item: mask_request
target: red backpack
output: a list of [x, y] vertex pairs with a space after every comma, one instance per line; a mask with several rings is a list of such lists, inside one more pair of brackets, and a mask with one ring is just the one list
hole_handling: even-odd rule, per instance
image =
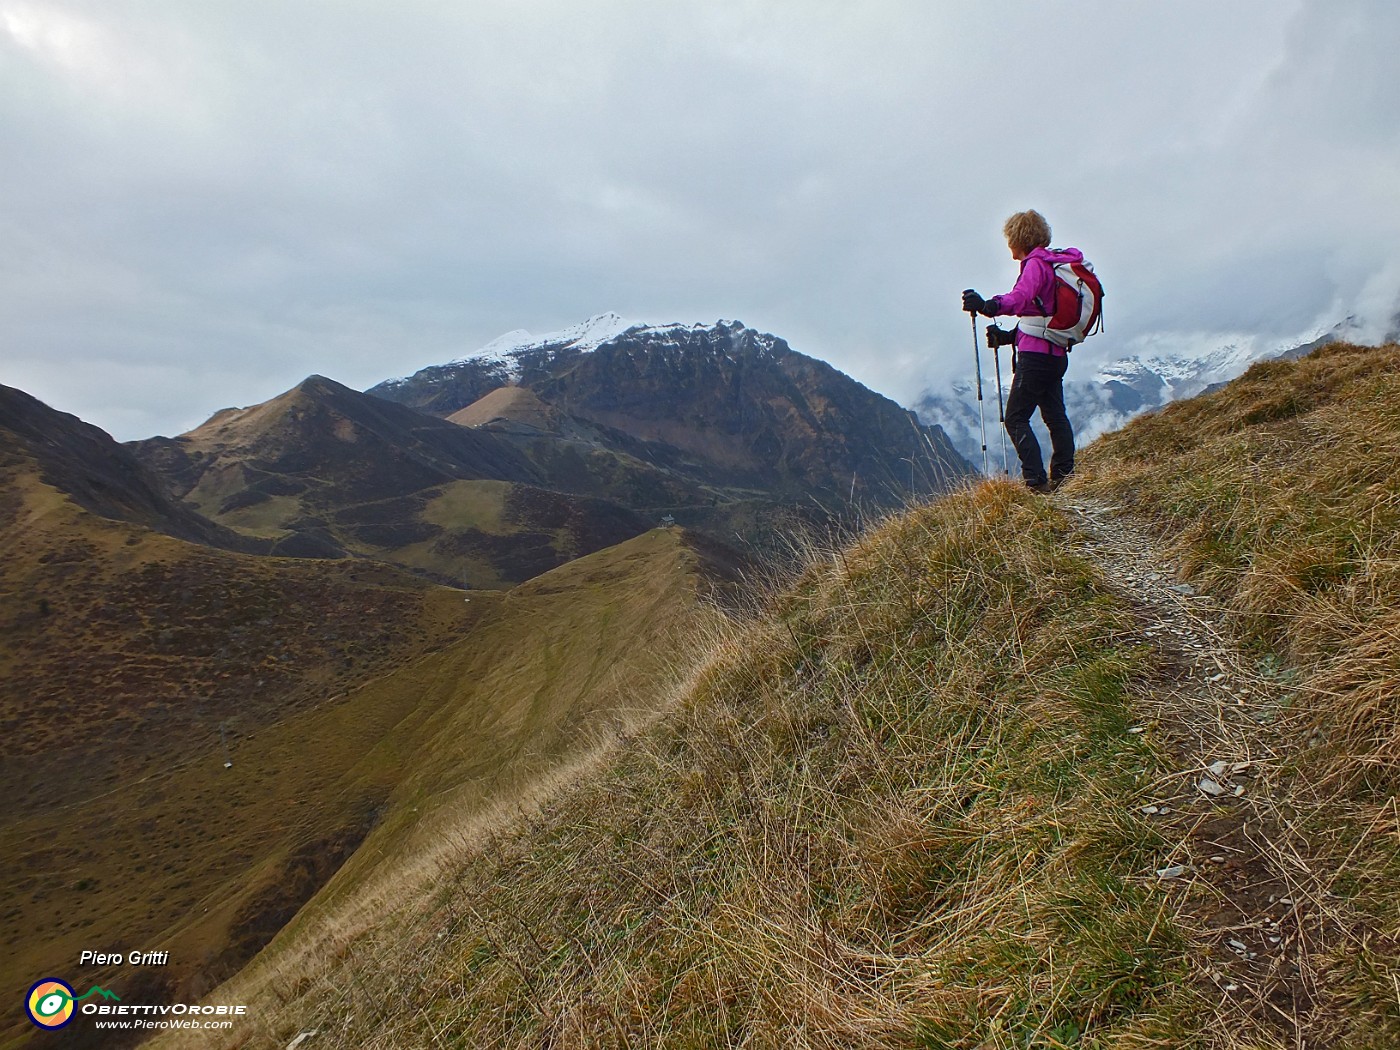
[[[1044, 339], [1068, 350], [1089, 336], [1102, 330], [1102, 285], [1088, 261], [1075, 263], [1066, 261], [1054, 265], [1055, 284], [1053, 308], [1047, 316], [1039, 317], [1023, 316], [1017, 319], [1020, 332]], [[1037, 298], [1036, 302], [1043, 310], [1046, 306]]]

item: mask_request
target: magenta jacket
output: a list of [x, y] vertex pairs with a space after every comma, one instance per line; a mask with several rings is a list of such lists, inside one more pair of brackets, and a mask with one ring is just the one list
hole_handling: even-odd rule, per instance
[[[1054, 301], [1054, 265], [1061, 263], [1078, 263], [1083, 261], [1082, 252], [1075, 248], [1056, 250], [1035, 247], [1022, 261], [1020, 275], [1014, 287], [1010, 292], [993, 297], [988, 304], [994, 307], [994, 316], [1008, 315], [1021, 316], [1047, 316], [1051, 313]], [[1019, 352], [1049, 353], [1055, 356], [1065, 356], [1066, 350], [1046, 340], [1017, 331], [1015, 345]]]

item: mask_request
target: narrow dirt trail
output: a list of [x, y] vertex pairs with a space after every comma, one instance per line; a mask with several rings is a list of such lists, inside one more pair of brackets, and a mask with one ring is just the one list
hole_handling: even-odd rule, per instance
[[1288, 795], [1297, 788], [1289, 777], [1283, 739], [1272, 725], [1290, 704], [1295, 687], [1283, 676], [1266, 673], [1229, 638], [1220, 604], [1177, 580], [1177, 568], [1159, 553], [1160, 541], [1121, 508], [1064, 493], [1054, 500], [1075, 527], [1068, 541], [1090, 559], [1137, 613], [1139, 640], [1158, 651], [1163, 672], [1134, 702], [1141, 718], [1131, 731], [1145, 733], [1175, 760], [1173, 772], [1143, 786], [1138, 805], [1172, 846], [1155, 872], [1143, 874], [1173, 898], [1175, 909], [1193, 937], [1200, 985], [1218, 1004], [1221, 1031], [1238, 1033], [1242, 1044], [1316, 1049], [1328, 1045], [1318, 973], [1329, 922], [1324, 878], [1308, 860], [1306, 844], [1293, 829]]

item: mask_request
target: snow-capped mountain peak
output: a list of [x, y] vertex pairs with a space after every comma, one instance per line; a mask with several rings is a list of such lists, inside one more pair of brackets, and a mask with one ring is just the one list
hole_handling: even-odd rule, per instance
[[1093, 378], [1100, 383], [1121, 382], [1130, 384], [1144, 374], [1150, 374], [1170, 388], [1174, 397], [1189, 396], [1210, 384], [1230, 379], [1240, 374], [1254, 361], [1277, 352], [1276, 347], [1261, 346], [1257, 340], [1240, 340], [1222, 346], [1213, 351], [1198, 355], [1171, 353], [1150, 356], [1134, 355], [1107, 362], [1098, 368]]
[[592, 350], [637, 325], [613, 312], [606, 312], [559, 331], [536, 336], [523, 329], [514, 330], [501, 335], [476, 351], [459, 360], [490, 360], [510, 364], [520, 352], [538, 349], [574, 349], [584, 351]]
[[525, 371], [561, 354], [593, 353], [603, 347], [623, 344], [628, 353], [691, 353], [702, 351], [729, 357], [754, 352], [763, 355], [789, 351], [786, 342], [775, 336], [750, 328], [738, 320], [720, 320], [709, 323], [671, 323], [655, 325], [627, 320], [613, 312], [606, 312], [559, 331], [535, 335], [524, 329], [511, 330], [476, 350], [444, 365], [428, 366], [412, 376], [389, 379], [374, 388], [375, 392], [401, 391], [422, 375], [439, 375], [466, 367], [482, 370], [500, 385], [520, 383]]
[[710, 340], [718, 350], [745, 340], [761, 352], [770, 352], [782, 342], [777, 337], [751, 329], [738, 320], [720, 320], [710, 323], [670, 323], [656, 325], [630, 321], [613, 312], [606, 312], [561, 330], [537, 336], [522, 328], [508, 332], [475, 351], [450, 363], [449, 367], [466, 363], [494, 365], [512, 382], [519, 379], [524, 359], [539, 353], [592, 352], [625, 336], [653, 349], [677, 348], [695, 344], [697, 340]]

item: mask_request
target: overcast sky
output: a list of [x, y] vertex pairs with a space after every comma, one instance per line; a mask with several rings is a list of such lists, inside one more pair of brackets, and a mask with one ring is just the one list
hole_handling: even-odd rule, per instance
[[960, 3], [919, 0], [0, 0], [0, 378], [127, 439], [187, 430], [221, 407], [259, 402], [318, 372], [359, 388], [463, 355], [508, 330], [553, 331], [607, 310], [650, 323], [738, 318], [908, 404], [925, 388], [971, 371], [971, 338], [959, 291], [1005, 292], [1016, 275], [999, 230], [1009, 212], [1035, 206], [1052, 221], [1056, 244], [1081, 246], [1105, 280], [1107, 332], [1075, 352], [1074, 369], [1129, 352], [1210, 349], [1244, 336], [1285, 345], [1354, 313], [1380, 327], [1400, 304], [1400, 5], [1393, 0], [1221, 0]]

